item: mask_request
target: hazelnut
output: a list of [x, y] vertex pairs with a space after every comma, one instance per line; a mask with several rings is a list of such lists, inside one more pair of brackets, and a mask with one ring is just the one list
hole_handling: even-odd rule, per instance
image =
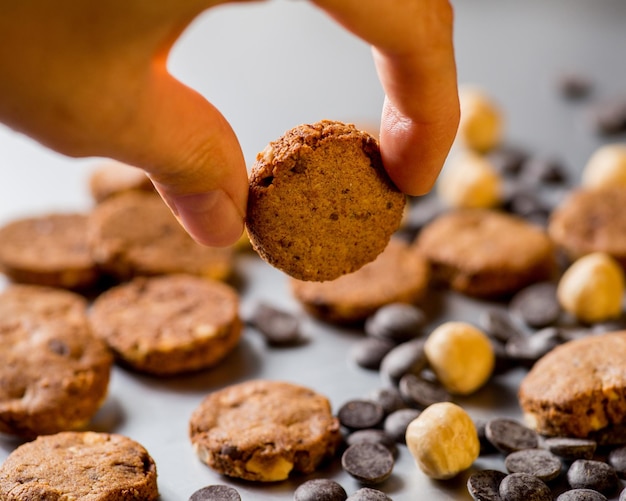
[[466, 411], [459, 406], [449, 402], [439, 402], [428, 407], [408, 425], [406, 433], [406, 443], [418, 466], [425, 474], [434, 479], [448, 479], [469, 468], [479, 455], [480, 446], [477, 432], [473, 421]]
[[557, 298], [563, 309], [581, 321], [587, 323], [599, 322], [617, 317], [621, 314], [624, 289], [624, 276], [622, 268], [610, 255], [602, 252], [595, 252], [582, 257], [575, 261], [563, 274], [557, 286]]
[[495, 362], [493, 347], [487, 335], [477, 328], [465, 322], [446, 322], [435, 329], [428, 337], [423, 348], [430, 366], [443, 386], [453, 394], [468, 395], [480, 388], [491, 376]]
[[611, 186], [626, 186], [626, 144], [608, 144], [599, 148], [592, 154], [584, 168], [582, 173], [581, 184], [586, 187], [593, 188], [599, 188]]
[[460, 108], [461, 114], [458, 132], [458, 137], [461, 143], [468, 148], [482, 153], [490, 151], [501, 143], [503, 134], [503, 120], [501, 110], [492, 99], [481, 89], [466, 86], [459, 89]]
[[500, 205], [503, 197], [503, 181], [489, 160], [479, 154], [471, 152], [465, 152], [451, 159], [444, 168], [437, 184], [437, 194], [444, 203], [453, 208], [492, 208]]

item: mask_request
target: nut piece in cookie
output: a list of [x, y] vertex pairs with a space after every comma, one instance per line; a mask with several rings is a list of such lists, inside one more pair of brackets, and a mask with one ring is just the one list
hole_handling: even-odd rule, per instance
[[251, 172], [246, 223], [252, 246], [265, 261], [293, 277], [301, 280], [320, 281], [332, 280], [342, 275], [355, 271], [376, 258], [385, 248], [391, 236], [400, 226], [406, 198], [393, 184], [383, 167], [377, 141], [368, 133], [357, 130], [355, 126], [331, 121], [322, 121], [314, 124], [298, 126], [288, 131], [279, 139], [270, 143], [258, 156]]
[[131, 500], [154, 501], [158, 499], [157, 475], [155, 463], [145, 448], [133, 440], [122, 435], [90, 432], [64, 432], [53, 435], [42, 436], [15, 449], [0, 467], [0, 498], [4, 501], [44, 500]]
[[426, 292], [429, 280], [429, 266], [424, 257], [408, 244], [398, 238], [392, 238], [387, 247], [374, 261], [365, 265], [357, 271], [327, 282], [315, 282], [290, 279], [291, 293], [310, 314], [332, 323], [350, 323], [360, 321], [372, 314], [380, 307], [394, 302], [415, 303], [421, 300]]
[[0, 268], [14, 282], [72, 289], [85, 289], [95, 285], [100, 275], [87, 243], [87, 216], [79, 213], [57, 213], [17, 219], [0, 228]]
[[140, 277], [110, 289], [96, 298], [90, 313], [90, 320], [95, 334], [109, 345], [120, 361], [138, 371], [163, 376], [199, 370], [214, 366], [230, 353], [238, 343], [241, 333], [241, 323], [238, 312], [239, 299], [235, 290], [225, 283], [182, 274], [157, 277]]
[[233, 248], [217, 248], [200, 245], [192, 239], [178, 222], [169, 209], [157, 194], [130, 191], [108, 199], [97, 206], [90, 215], [88, 238], [93, 258], [103, 270], [120, 280], [126, 280], [135, 276], [150, 276], [177, 273], [186, 273], [219, 280], [226, 279], [232, 272]]
[[202, 461], [221, 474], [253, 481], [268, 482], [284, 480], [293, 472], [312, 473], [323, 460], [333, 456], [341, 440], [339, 420], [332, 415], [329, 399], [310, 389], [287, 382], [260, 380], [254, 380], [227, 387], [209, 394], [194, 411], [190, 419], [190, 439], [197, 454]]
[[609, 443], [616, 439], [620, 442], [624, 439], [611, 431], [622, 427], [626, 417], [626, 374], [623, 369], [626, 365], [626, 330], [574, 340], [558, 346], [538, 361], [522, 381], [519, 391], [519, 400], [526, 422], [543, 435], [601, 439], [600, 442]]
[[418, 236], [416, 243], [418, 249], [429, 261], [435, 282], [467, 295], [479, 297], [494, 297], [510, 295], [530, 284], [551, 278], [556, 269], [554, 246], [544, 231], [520, 218], [494, 210], [482, 209], [459, 209], [444, 214], [427, 225]]
[[82, 297], [64, 290], [27, 285], [17, 285], [8, 287], [0, 296], [0, 432], [29, 438], [82, 427], [93, 417], [106, 397], [112, 362], [112, 357], [105, 343], [93, 335], [86, 317], [86, 302]]

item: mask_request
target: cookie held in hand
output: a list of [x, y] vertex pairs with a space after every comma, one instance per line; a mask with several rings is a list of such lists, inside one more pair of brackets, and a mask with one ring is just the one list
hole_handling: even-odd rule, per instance
[[253, 247], [266, 262], [299, 280], [326, 281], [357, 270], [380, 254], [401, 223], [406, 198], [393, 184], [383, 167], [376, 138], [352, 125], [325, 120], [317, 123], [301, 125], [290, 130], [259, 153], [251, 172], [246, 222], [249, 236]]

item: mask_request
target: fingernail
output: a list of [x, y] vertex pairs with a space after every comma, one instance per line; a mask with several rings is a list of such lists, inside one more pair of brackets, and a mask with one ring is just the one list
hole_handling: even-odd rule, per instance
[[225, 246], [233, 244], [241, 235], [244, 226], [243, 217], [230, 197], [222, 190], [215, 190], [209, 192], [189, 195], [175, 196], [168, 195], [164, 197], [182, 225], [195, 240], [207, 246]]

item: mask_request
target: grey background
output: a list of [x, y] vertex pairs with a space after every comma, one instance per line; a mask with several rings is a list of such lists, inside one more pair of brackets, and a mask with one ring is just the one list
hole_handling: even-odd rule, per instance
[[[383, 96], [367, 47], [305, 1], [275, 1], [217, 7], [196, 20], [176, 46], [169, 63], [174, 74], [207, 97], [224, 113], [238, 134], [248, 163], [269, 142], [296, 124], [330, 118], [377, 126]], [[592, 77], [596, 85], [591, 101], [626, 93], [626, 2], [619, 0], [568, 0], [548, 1], [456, 0], [456, 49], [460, 83], [482, 85], [505, 109], [507, 141], [537, 153], [563, 159], [575, 178], [592, 152], [603, 143], [625, 137], [606, 139], [595, 135], [588, 121], [589, 103], [570, 103], [559, 98], [555, 83], [562, 71], [579, 71]], [[186, 500], [195, 489], [211, 483], [229, 482], [196, 460], [187, 437], [187, 418], [208, 391], [250, 378], [284, 379], [309, 386], [329, 396], [335, 409], [349, 398], [361, 397], [382, 384], [377, 374], [360, 369], [349, 362], [347, 354], [352, 342], [362, 336], [359, 331], [334, 329], [305, 316], [303, 329], [311, 342], [296, 349], [268, 349], [254, 330], [247, 330], [240, 346], [218, 369], [188, 377], [158, 380], [114, 369], [108, 400], [93, 422], [92, 429], [122, 433], [142, 443], [156, 460], [162, 501]], [[91, 205], [85, 182], [97, 159], [70, 160], [0, 126], [0, 224], [20, 216], [56, 211], [88, 210]], [[420, 499], [470, 499], [465, 490], [466, 474], [450, 482], [431, 482], [415, 467], [407, 449], [402, 449], [392, 478], [380, 488], [397, 501]], [[285, 276], [250, 255], [239, 261], [243, 309], [259, 297], [295, 312], [300, 310], [289, 293]], [[515, 393], [522, 371], [497, 378], [473, 397], [458, 400], [474, 416], [519, 415]], [[450, 294], [432, 298], [441, 312], [430, 327], [446, 319], [476, 321], [485, 304]], [[234, 481], [244, 500], [291, 499], [300, 478], [273, 485], [255, 485]], [[338, 480], [350, 494], [360, 486], [336, 467], [318, 473]], [[18, 442], [4, 436], [0, 441], [0, 460], [4, 459]], [[476, 467], [503, 466], [496, 460], [477, 460]]]

